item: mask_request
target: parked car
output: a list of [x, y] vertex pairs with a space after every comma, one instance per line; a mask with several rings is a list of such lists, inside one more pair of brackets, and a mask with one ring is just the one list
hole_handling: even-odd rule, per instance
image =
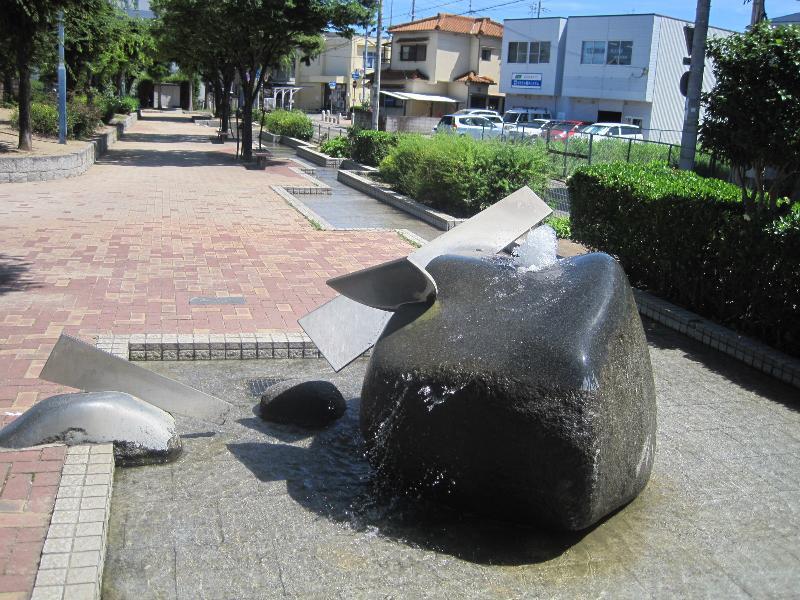
[[537, 138], [542, 136], [546, 130], [548, 124], [554, 121], [550, 119], [536, 119], [527, 123], [515, 127], [514, 130], [508, 130], [507, 133], [511, 134], [512, 132], [519, 135], [520, 137], [529, 138]]
[[493, 110], [485, 109], [461, 109], [452, 114], [459, 115], [468, 115], [493, 116], [502, 119], [499, 112]]
[[504, 128], [507, 132], [513, 132], [518, 130], [522, 131], [528, 129], [528, 127], [540, 120], [547, 120], [551, 119], [551, 115], [548, 109], [540, 108], [514, 108], [505, 112], [503, 116]]
[[640, 127], [634, 125], [619, 123], [603, 122], [599, 122], [581, 128], [578, 134], [582, 137], [588, 137], [589, 135], [610, 137], [640, 140], [644, 140], [643, 135]]
[[545, 137], [551, 141], [564, 141], [573, 136], [584, 126], [588, 125], [588, 123], [584, 121], [568, 120], [556, 121], [546, 124], [546, 129], [543, 133], [543, 137]]
[[493, 123], [490, 117], [478, 115], [466, 115], [452, 114], [443, 116], [437, 125], [432, 131], [435, 133], [447, 133], [465, 136], [468, 135], [476, 139], [480, 139], [500, 137], [503, 132], [502, 123]]

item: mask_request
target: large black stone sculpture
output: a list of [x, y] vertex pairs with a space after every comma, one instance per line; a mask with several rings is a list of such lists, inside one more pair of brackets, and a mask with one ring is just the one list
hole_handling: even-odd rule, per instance
[[654, 386], [646, 340], [627, 278], [618, 264], [608, 255], [596, 253], [563, 260], [539, 272], [520, 271], [508, 257], [477, 255], [447, 255], [434, 259], [427, 268], [439, 288], [435, 301], [427, 305], [410, 305], [396, 312], [375, 347], [363, 387], [360, 420], [371, 460], [384, 481], [401, 489], [433, 495], [450, 503], [499, 518], [570, 530], [584, 529], [633, 499], [647, 484], [654, 458], [656, 414]]

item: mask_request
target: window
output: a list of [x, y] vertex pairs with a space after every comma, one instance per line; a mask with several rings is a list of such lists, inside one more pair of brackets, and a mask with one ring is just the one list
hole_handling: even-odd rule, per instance
[[402, 61], [426, 61], [426, 45], [401, 45], [400, 60]]
[[582, 41], [581, 64], [605, 64], [606, 45], [604, 41]]
[[630, 65], [632, 56], [632, 41], [609, 41], [608, 45], [607, 64], [614, 65]]
[[366, 69], [370, 69], [374, 68], [375, 58], [375, 52], [373, 51], [371, 52], [367, 52]]
[[490, 48], [482, 48], [481, 51], [481, 60], [484, 61], [490, 61], [492, 57], [492, 49]]
[[550, 63], [550, 42], [531, 42], [530, 45], [528, 61], [530, 63]]
[[508, 51], [508, 63], [523, 63], [527, 62], [528, 44], [527, 42], [509, 42]]

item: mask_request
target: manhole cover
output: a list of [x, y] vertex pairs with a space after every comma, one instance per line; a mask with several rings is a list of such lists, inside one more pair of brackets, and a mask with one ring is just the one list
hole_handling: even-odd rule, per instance
[[235, 297], [192, 297], [189, 301], [189, 305], [238, 305], [245, 304], [245, 297], [237, 296]]
[[260, 378], [258, 379], [248, 380], [247, 383], [248, 388], [253, 396], [259, 397], [271, 386], [280, 382], [285, 381], [285, 379], [279, 378]]

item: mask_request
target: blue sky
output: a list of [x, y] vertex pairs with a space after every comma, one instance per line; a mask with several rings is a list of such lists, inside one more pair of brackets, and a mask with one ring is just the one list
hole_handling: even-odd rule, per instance
[[[543, 16], [557, 16], [642, 13], [657, 13], [693, 21], [696, 9], [696, 0], [617, 0], [613, 2], [581, 0], [542, 0]], [[531, 16], [531, 6], [536, 4], [536, 0], [425, 0], [416, 0], [416, 18], [434, 15], [438, 12], [465, 13], [472, 8], [476, 16], [487, 16], [501, 22], [507, 18], [525, 18]], [[710, 25], [718, 27], [742, 31], [749, 23], [751, 8], [749, 4], [743, 6], [743, 0], [712, 0]], [[410, 21], [411, 0], [384, 0], [384, 23], [388, 26], [389, 18], [393, 24]], [[800, 12], [800, 2], [793, 0], [765, 0], [767, 16], [774, 17]]]

